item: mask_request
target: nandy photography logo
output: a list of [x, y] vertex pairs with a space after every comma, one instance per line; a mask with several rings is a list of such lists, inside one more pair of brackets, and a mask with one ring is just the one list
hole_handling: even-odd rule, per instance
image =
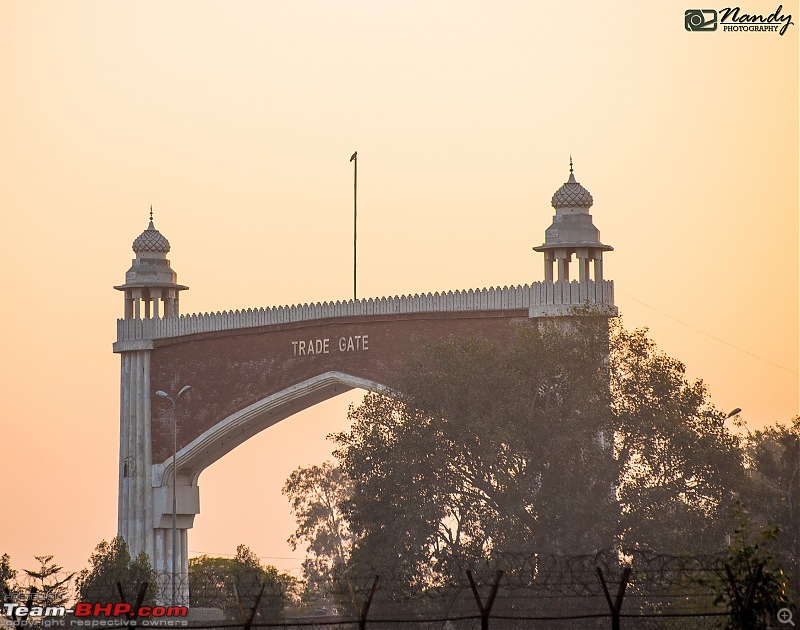
[[717, 31], [721, 25], [722, 32], [773, 32], [783, 36], [793, 23], [791, 14], [783, 14], [783, 5], [779, 5], [773, 13], [767, 14], [760, 14], [746, 13], [739, 7], [727, 7], [719, 10], [711, 9], [685, 9], [685, 30], [693, 32], [710, 32]]

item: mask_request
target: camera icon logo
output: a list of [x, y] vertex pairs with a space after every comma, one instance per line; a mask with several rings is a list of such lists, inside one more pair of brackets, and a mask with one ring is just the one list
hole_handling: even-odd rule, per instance
[[717, 30], [717, 11], [712, 9], [690, 9], [685, 11], [685, 30], [690, 31], [713, 31]]

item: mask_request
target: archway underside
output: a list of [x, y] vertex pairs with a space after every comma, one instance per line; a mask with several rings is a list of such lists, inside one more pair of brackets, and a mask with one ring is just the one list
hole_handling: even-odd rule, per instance
[[[385, 391], [388, 387], [379, 383], [339, 372], [327, 372], [271, 395], [226, 418], [182, 448], [176, 455], [176, 465], [178, 472], [177, 484], [183, 486], [196, 486], [200, 475], [204, 470], [241, 444], [262, 431], [293, 415], [338, 395], [356, 388], [372, 391]], [[154, 465], [153, 485], [166, 486], [172, 484], [173, 469], [172, 458], [167, 459]]]

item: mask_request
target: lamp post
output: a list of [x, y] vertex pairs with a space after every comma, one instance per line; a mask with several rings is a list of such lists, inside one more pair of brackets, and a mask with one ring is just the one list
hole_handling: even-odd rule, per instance
[[[742, 412], [741, 408], [737, 407], [728, 413], [721, 421], [721, 425], [724, 426], [725, 421], [735, 416], [737, 416]], [[703, 417], [711, 418], [716, 417], [714, 413], [710, 411], [706, 411], [702, 412]]]
[[185, 385], [174, 398], [170, 397], [165, 391], [158, 390], [155, 395], [167, 399], [172, 403], [173, 413], [173, 452], [172, 465], [173, 469], [172, 492], [172, 562], [171, 571], [172, 575], [171, 584], [171, 602], [173, 606], [176, 605], [177, 553], [177, 471], [176, 465], [177, 447], [177, 402], [180, 397], [191, 389], [191, 386]]

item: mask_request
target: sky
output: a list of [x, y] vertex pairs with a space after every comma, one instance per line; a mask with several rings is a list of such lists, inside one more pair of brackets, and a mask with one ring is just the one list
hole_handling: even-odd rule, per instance
[[[180, 299], [184, 314], [349, 298], [352, 292], [352, 167], [349, 156], [359, 151], [359, 296], [369, 297], [529, 283], [543, 279], [543, 260], [531, 248], [542, 243], [552, 217], [551, 195], [567, 178], [571, 154], [577, 179], [594, 195], [593, 220], [614, 251], [605, 256], [605, 278], [615, 280], [616, 300], [627, 328], [646, 326], [662, 350], [684, 362], [690, 379], [703, 378], [720, 410], [738, 408], [751, 429], [793, 418], [798, 407], [798, 1], [783, 1], [781, 11], [795, 22], [784, 32], [688, 32], [683, 25], [687, 2], [640, 3], [631, 0], [515, 1], [179, 1], [161, 2], [4, 0], [0, 5], [0, 281], [4, 289], [0, 317], [0, 457], [3, 473], [0, 548], [18, 569], [35, 567], [34, 554], [52, 554], [66, 569], [81, 570], [96, 544], [116, 534], [120, 358], [111, 351], [124, 297], [114, 289], [130, 266], [132, 240], [145, 228], [152, 203], [156, 226], [173, 244], [169, 257], [186, 291]], [[191, 554], [231, 555], [244, 542], [265, 562], [298, 575], [303, 552], [286, 545], [294, 523], [281, 487], [293, 469], [331, 459], [327, 433], [347, 429], [346, 409], [362, 395], [352, 391], [269, 428], [209, 468], [200, 477], [201, 511], [189, 536]], [[773, 14], [778, 6], [765, 0], [742, 0], [741, 12]]]

